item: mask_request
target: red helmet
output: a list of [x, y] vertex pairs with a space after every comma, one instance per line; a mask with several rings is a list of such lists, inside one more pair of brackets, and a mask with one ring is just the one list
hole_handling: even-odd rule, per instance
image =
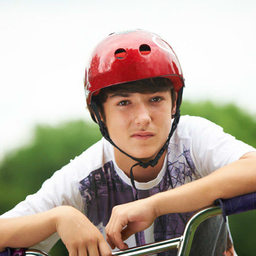
[[184, 80], [180, 64], [176, 55], [170, 45], [154, 33], [142, 30], [137, 30], [133, 31], [128, 31], [121, 33], [112, 33], [100, 43], [96, 47], [93, 52], [85, 76], [85, 88], [87, 104], [90, 106], [92, 95], [97, 95], [102, 88], [122, 83], [156, 77], [165, 77], [171, 80], [175, 90], [177, 93], [184, 85]]

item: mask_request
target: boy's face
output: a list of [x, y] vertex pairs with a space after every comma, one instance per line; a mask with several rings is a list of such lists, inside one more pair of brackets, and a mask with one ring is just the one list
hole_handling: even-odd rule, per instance
[[[172, 116], [175, 112], [176, 108], [172, 103], [171, 94], [169, 90], [161, 92], [143, 94], [139, 93], [117, 93], [109, 94], [107, 101], [103, 104], [105, 116], [105, 120], [109, 134], [114, 143], [125, 152], [132, 156], [140, 159], [146, 161], [153, 159], [166, 141], [171, 128], [171, 122]], [[120, 162], [125, 155], [116, 149], [115, 156]]]

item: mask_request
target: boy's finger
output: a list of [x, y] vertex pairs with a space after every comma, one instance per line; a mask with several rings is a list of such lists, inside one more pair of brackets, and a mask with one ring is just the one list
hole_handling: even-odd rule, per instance
[[134, 231], [127, 227], [122, 231], [122, 240], [124, 241], [130, 237], [130, 236], [134, 234]]
[[104, 241], [100, 243], [99, 246], [99, 251], [101, 256], [111, 256], [112, 254], [111, 250], [107, 243]]
[[126, 249], [127, 247], [125, 243], [123, 242], [122, 238], [121, 233], [117, 234], [117, 233], [114, 235], [115, 234], [107, 235], [107, 240], [113, 250], [116, 247], [121, 250]]

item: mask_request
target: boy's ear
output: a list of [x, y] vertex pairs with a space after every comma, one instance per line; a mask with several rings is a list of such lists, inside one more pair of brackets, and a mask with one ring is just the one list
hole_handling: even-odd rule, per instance
[[93, 112], [92, 114], [91, 112], [92, 119], [98, 124], [99, 124], [96, 114]]
[[177, 105], [176, 102], [177, 104], [177, 99], [178, 95], [176, 91], [175, 94], [175, 99], [172, 103], [172, 116], [173, 118], [176, 112]]
[[99, 112], [101, 121], [104, 123], [105, 126], [105, 119], [102, 114], [100, 110]]
[[[94, 112], [93, 114], [93, 118], [98, 125], [99, 123], [99, 121], [97, 116]], [[104, 123], [104, 120], [100, 111], [99, 112], [99, 116], [101, 121]]]
[[[102, 111], [98, 111], [100, 119], [105, 126], [105, 121], [103, 116], [101, 112]], [[99, 123], [99, 121], [95, 113], [93, 113], [94, 115], [95, 120], [98, 125]]]
[[90, 106], [88, 106], [89, 111], [94, 122], [95, 121], [98, 125], [101, 120], [104, 124], [104, 113], [101, 112], [99, 106], [93, 101], [92, 101]]

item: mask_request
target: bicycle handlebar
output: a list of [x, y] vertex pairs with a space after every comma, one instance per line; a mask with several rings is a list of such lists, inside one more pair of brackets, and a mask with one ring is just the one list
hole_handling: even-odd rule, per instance
[[223, 214], [224, 219], [226, 220], [226, 216], [253, 210], [256, 209], [256, 192], [251, 193], [235, 197], [228, 199], [219, 199], [215, 201], [215, 205], [219, 205], [221, 207]]

